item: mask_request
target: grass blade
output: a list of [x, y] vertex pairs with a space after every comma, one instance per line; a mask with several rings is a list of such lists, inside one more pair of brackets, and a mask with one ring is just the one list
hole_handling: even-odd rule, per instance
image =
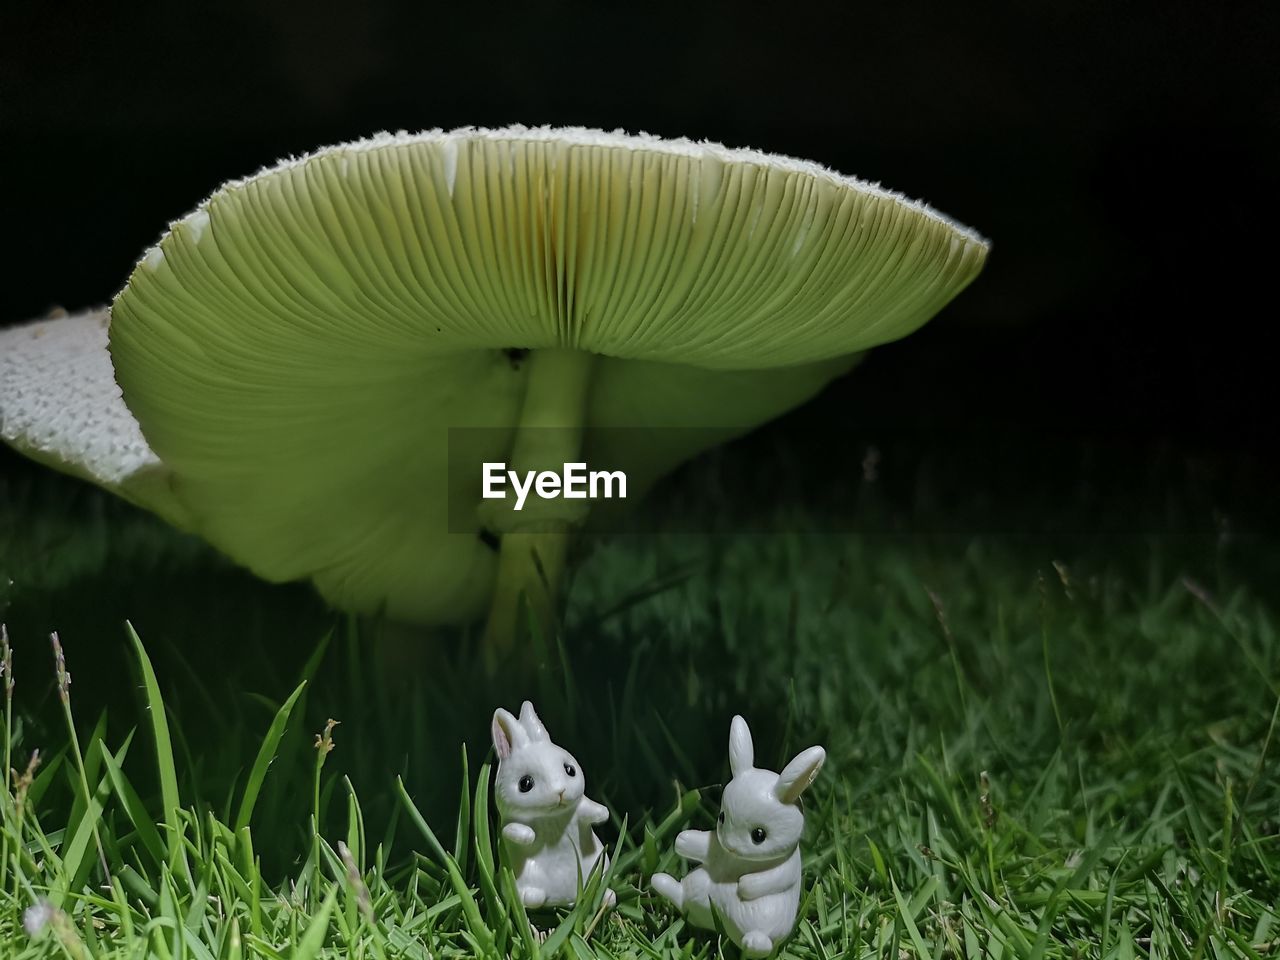
[[338, 894], [338, 888], [335, 884], [330, 889], [318, 912], [314, 915], [292, 953], [293, 960], [314, 960], [323, 946], [328, 929], [330, 916], [333, 910]]
[[132, 739], [132, 732], [116, 756], [104, 748], [102, 760], [113, 788], [119, 799], [131, 824], [137, 832], [143, 845], [156, 863], [163, 863], [165, 859], [165, 847], [151, 817], [147, 812], [138, 794], [122, 771], [121, 766]]
[[286, 730], [289, 718], [296, 703], [308, 683], [304, 679], [277, 712], [266, 734], [260, 747], [246, 784], [234, 823], [234, 831], [238, 832], [249, 824], [255, 806], [269, 768], [276, 755], [277, 748]]
[[180, 808], [180, 798], [171, 737], [164, 703], [152, 665], [141, 640], [131, 623], [126, 621], [126, 629], [135, 649], [142, 675], [156, 748], [157, 763], [164, 813], [164, 820], [168, 833], [168, 861], [172, 867], [181, 856], [183, 830], [179, 814]]

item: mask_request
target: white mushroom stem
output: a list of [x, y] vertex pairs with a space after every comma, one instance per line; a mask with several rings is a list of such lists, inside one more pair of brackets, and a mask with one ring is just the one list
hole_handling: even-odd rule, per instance
[[[557, 596], [572, 532], [585, 516], [584, 506], [564, 500], [544, 501], [531, 499], [521, 512], [507, 511], [499, 518], [501, 538], [498, 568], [485, 636], [485, 649], [492, 660], [510, 649], [519, 631], [522, 596], [544, 637], [554, 624]], [[564, 464], [580, 458], [587, 399], [595, 357], [590, 353], [574, 349], [550, 348], [532, 351], [527, 360], [526, 390], [508, 467], [517, 473], [563, 470]]]

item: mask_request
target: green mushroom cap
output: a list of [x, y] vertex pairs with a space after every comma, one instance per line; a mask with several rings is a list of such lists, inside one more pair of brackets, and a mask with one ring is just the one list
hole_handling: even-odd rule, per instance
[[[586, 460], [626, 471], [637, 491], [704, 447], [741, 433], [803, 402], [855, 362], [857, 352], [911, 333], [977, 276], [989, 247], [981, 237], [919, 203], [807, 162], [704, 143], [587, 130], [516, 128], [388, 135], [328, 148], [223, 186], [146, 254], [111, 307], [110, 354], [123, 399], [168, 475], [169, 514], [269, 581], [310, 578], [335, 606], [427, 623], [464, 621], [480, 615], [491, 594], [497, 555], [481, 535], [480, 460], [506, 461], [528, 415], [529, 376], [539, 353], [590, 366], [580, 384]], [[468, 434], [474, 469], [449, 464], [450, 428], [485, 428]], [[450, 517], [449, 503], [476, 502], [469, 529]], [[598, 427], [648, 427], [621, 435]]]

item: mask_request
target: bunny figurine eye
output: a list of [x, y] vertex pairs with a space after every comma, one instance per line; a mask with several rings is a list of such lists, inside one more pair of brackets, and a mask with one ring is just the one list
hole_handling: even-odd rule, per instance
[[[526, 908], [572, 905], [594, 870], [608, 869], [608, 857], [592, 826], [609, 820], [609, 810], [585, 796], [585, 772], [573, 754], [554, 743], [531, 703], [525, 701], [518, 716], [500, 707], [494, 713], [490, 732], [498, 759], [494, 795], [502, 825], [502, 835], [515, 877], [517, 892]], [[604, 890], [603, 902], [610, 907], [617, 901], [614, 891]]]
[[734, 717], [730, 728], [729, 755], [732, 777], [724, 788], [715, 830], [685, 830], [676, 838], [676, 853], [699, 864], [682, 881], [662, 872], [652, 875], [653, 889], [689, 919], [690, 924], [709, 929], [723, 929], [749, 959], [767, 957], [793, 932], [799, 907], [802, 878], [800, 843], [805, 819], [799, 805], [800, 795], [812, 784], [825, 760], [825, 751], [818, 745], [803, 751], [779, 773], [756, 767], [750, 730], [742, 717]]

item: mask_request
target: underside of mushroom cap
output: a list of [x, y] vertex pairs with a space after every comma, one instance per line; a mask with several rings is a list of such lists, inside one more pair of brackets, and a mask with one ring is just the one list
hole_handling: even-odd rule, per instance
[[[345, 308], [349, 338], [375, 351], [407, 334], [432, 353], [485, 347], [570, 347], [604, 355], [717, 368], [754, 369], [829, 359], [901, 337], [922, 324], [978, 274], [989, 246], [981, 237], [919, 202], [805, 161], [705, 143], [584, 130], [514, 128], [389, 135], [332, 147], [227, 184], [173, 228], [140, 265], [163, 274], [165, 258], [179, 258], [169, 271], [217, 285], [225, 308], [247, 316], [260, 312], [272, 326], [318, 308], [317, 324]], [[149, 270], [140, 269], [122, 295], [126, 309], [145, 296]]]
[[[706, 144], [576, 130], [510, 128], [390, 135], [330, 148], [227, 185], [180, 222], [144, 257], [112, 307], [111, 350], [123, 394], [201, 534], [270, 580], [310, 577], [339, 605], [425, 621], [468, 619], [485, 603], [493, 554], [474, 534], [449, 530], [447, 500], [478, 495], [479, 477], [447, 469], [448, 428], [496, 427], [490, 458], [504, 460], [526, 388], [524, 369], [507, 351], [570, 348], [598, 357], [583, 420], [593, 426], [694, 426], [707, 428], [707, 442], [744, 431], [807, 399], [852, 362], [850, 354], [911, 332], [975, 277], [987, 252], [984, 240], [919, 203], [805, 162]], [[650, 480], [696, 451], [655, 431], [651, 446], [616, 451]]]

